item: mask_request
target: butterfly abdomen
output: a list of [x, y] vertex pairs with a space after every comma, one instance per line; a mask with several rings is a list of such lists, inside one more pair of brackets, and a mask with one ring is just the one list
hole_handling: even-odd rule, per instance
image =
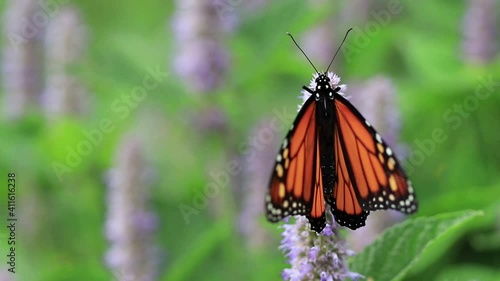
[[316, 114], [318, 130], [317, 131], [317, 137], [319, 141], [321, 172], [324, 192], [327, 197], [332, 195], [335, 182], [335, 168], [334, 145], [333, 141], [334, 139], [334, 133], [335, 115], [333, 102], [334, 101], [325, 96], [321, 96], [324, 100], [317, 101], [317, 114]]

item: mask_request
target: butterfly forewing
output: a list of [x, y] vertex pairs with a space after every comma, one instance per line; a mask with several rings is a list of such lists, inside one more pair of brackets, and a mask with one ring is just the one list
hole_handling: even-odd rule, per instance
[[394, 209], [406, 213], [414, 213], [417, 209], [417, 204], [413, 188], [392, 150], [383, 140], [370, 123], [365, 120], [362, 116], [346, 99], [339, 95], [336, 99], [335, 105], [338, 118], [338, 133], [340, 141], [343, 145], [344, 158], [350, 163], [354, 187], [363, 210]]
[[321, 172], [319, 158], [320, 155], [318, 141], [316, 121], [315, 117], [316, 111], [316, 106], [313, 100], [309, 99], [304, 105], [298, 115], [294, 124], [284, 140], [281, 148], [276, 160], [275, 168], [272, 173], [269, 192], [266, 198], [266, 212], [268, 220], [275, 222], [279, 221], [290, 215], [306, 215], [311, 224], [311, 229], [319, 232], [324, 228], [325, 224], [324, 210], [325, 211], [323, 188], [321, 181]]

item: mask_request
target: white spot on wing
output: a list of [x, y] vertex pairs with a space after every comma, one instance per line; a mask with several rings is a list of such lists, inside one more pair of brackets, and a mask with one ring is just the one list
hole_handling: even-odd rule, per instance
[[412, 183], [409, 181], [407, 181], [408, 187], [408, 192], [411, 193], [409, 194], [414, 193], [414, 188], [413, 190]]

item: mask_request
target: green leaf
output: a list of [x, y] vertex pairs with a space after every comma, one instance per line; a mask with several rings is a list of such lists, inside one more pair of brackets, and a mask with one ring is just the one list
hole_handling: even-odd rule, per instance
[[361, 253], [357, 255], [351, 260], [350, 267], [352, 271], [360, 273], [373, 280], [401, 280], [422, 255], [426, 251], [438, 245], [434, 242], [445, 235], [459, 231], [460, 228], [473, 218], [483, 214], [479, 211], [462, 211], [458, 212], [442, 214], [431, 217], [424, 217], [412, 219], [391, 228], [385, 231], [380, 238], [364, 249]]
[[190, 275], [205, 261], [209, 259], [212, 254], [223, 241], [227, 240], [230, 233], [230, 227], [227, 220], [223, 220], [217, 223], [216, 223], [210, 228], [200, 234], [200, 238], [196, 241], [191, 242], [192, 247], [186, 249], [186, 253], [172, 265], [167, 275], [161, 279], [165, 281], [184, 280], [188, 280]]
[[485, 281], [493, 281], [498, 280], [498, 276], [500, 276], [500, 270], [484, 266], [477, 265], [471, 264], [466, 264], [458, 266], [452, 267], [446, 269], [441, 273], [433, 280], [464, 281], [476, 280]]
[[[498, 194], [500, 194], [500, 183], [487, 186], [470, 186], [460, 189], [458, 185], [453, 191], [448, 190], [439, 194], [436, 194], [430, 198], [426, 198], [426, 204], [419, 209], [418, 216], [427, 216], [432, 214], [456, 211], [467, 209], [484, 210], [482, 211], [488, 212], [485, 210], [498, 206]], [[477, 190], [481, 190], [481, 192], [477, 192]]]

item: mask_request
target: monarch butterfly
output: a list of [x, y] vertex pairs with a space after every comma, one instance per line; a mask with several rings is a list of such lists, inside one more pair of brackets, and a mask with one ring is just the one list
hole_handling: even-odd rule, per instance
[[[320, 74], [290, 34], [288, 34], [316, 71], [309, 87], [302, 87], [306, 94], [310, 95], [303, 104], [291, 128], [283, 142], [270, 179], [269, 190], [265, 198], [266, 218], [272, 222], [277, 222], [290, 215], [306, 215], [313, 230], [320, 233], [325, 226], [325, 200], [330, 206], [336, 222], [353, 230], [363, 226], [370, 211], [385, 209], [393, 209], [406, 213], [415, 213], [418, 207], [412, 184], [392, 151], [373, 127], [346, 98], [343, 93], [344, 85], [339, 85], [340, 77], [328, 71], [342, 44], [339, 47], [326, 71]], [[343, 43], [351, 29], [345, 35]]]

